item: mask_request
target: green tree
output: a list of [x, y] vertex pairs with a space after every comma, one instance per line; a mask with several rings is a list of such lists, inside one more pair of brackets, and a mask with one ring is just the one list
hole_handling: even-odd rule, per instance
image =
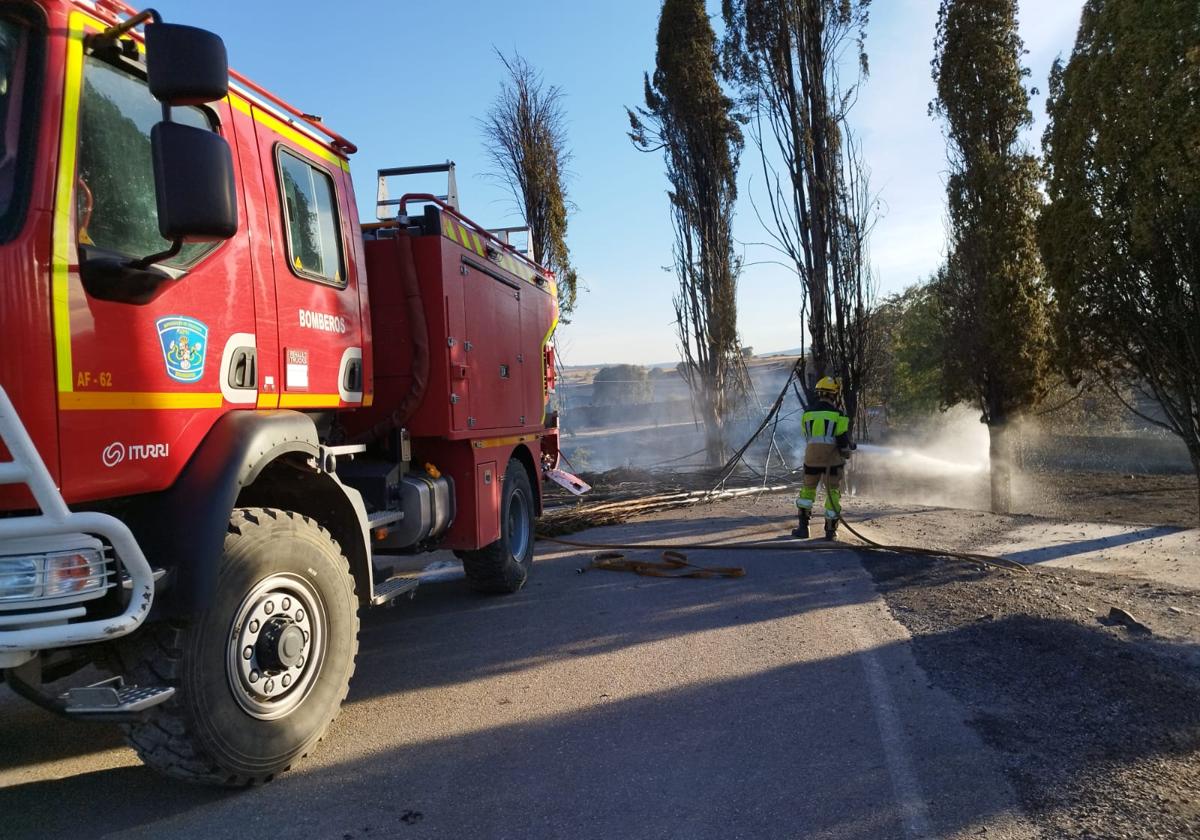
[[736, 174], [743, 143], [742, 133], [732, 113], [733, 103], [719, 85], [716, 39], [702, 0], [664, 0], [659, 23], [655, 73], [645, 77], [645, 106], [628, 112], [634, 146], [646, 152], [664, 152], [675, 238], [674, 255], [679, 291], [675, 299], [677, 331], [685, 364], [682, 369], [706, 432], [706, 447], [710, 464], [724, 463], [726, 451], [724, 425], [745, 382], [737, 330], [735, 293], [741, 263], [734, 251], [731, 223], [737, 194]]
[[640, 404], [650, 402], [653, 396], [653, 387], [650, 381], [650, 374], [646, 367], [624, 364], [603, 367], [594, 375], [592, 405], [621, 405]]
[[978, 406], [990, 433], [992, 510], [1006, 513], [1011, 507], [1011, 448], [1006, 431], [1010, 421], [1039, 403], [1044, 394], [1049, 357], [1045, 293], [1036, 241], [1036, 221], [1041, 202], [1038, 163], [1020, 140], [1020, 131], [1032, 122], [1020, 59], [1024, 48], [1017, 31], [1017, 0], [941, 0], [932, 73], [938, 94], [930, 110], [943, 119], [948, 145], [949, 173], [947, 190], [950, 237], [948, 259], [933, 282], [934, 299], [942, 329], [943, 398], [947, 404], [968, 400]]
[[1052, 70], [1048, 111], [1051, 120], [1044, 137], [1048, 200], [1040, 225], [1040, 241], [1049, 280], [1055, 292], [1055, 326], [1069, 371], [1077, 373], [1095, 368], [1115, 389], [1123, 384], [1149, 394], [1161, 407], [1162, 417], [1152, 418], [1183, 439], [1200, 480], [1200, 18], [1197, 0], [1088, 0], [1073, 52], [1065, 67], [1059, 60]]
[[563, 92], [557, 85], [546, 85], [542, 75], [518, 54], [510, 58], [498, 54], [508, 75], [501, 85], [501, 91], [481, 124], [485, 139], [485, 150], [493, 166], [493, 176], [509, 188], [530, 230], [532, 255], [535, 261], [556, 273], [561, 314], [565, 323], [576, 306], [578, 280], [566, 241], [570, 208], [564, 184], [571, 155], [567, 145], [566, 119], [562, 104]]
[[879, 355], [871, 397], [883, 405], [891, 421], [903, 423], [935, 412], [941, 405], [941, 390], [940, 326], [930, 281], [916, 284], [883, 300], [872, 316], [872, 328], [877, 334], [876, 348]]

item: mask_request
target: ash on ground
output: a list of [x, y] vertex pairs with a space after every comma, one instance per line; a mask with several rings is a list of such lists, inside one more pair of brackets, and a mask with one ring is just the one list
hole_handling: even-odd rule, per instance
[[[936, 560], [873, 554], [863, 559], [894, 615], [910, 630], [918, 661], [934, 683], [956, 697], [968, 711], [970, 722], [999, 754], [1026, 810], [1051, 838], [1200, 838], [1200, 595], [1196, 592], [1123, 577], [1066, 569], [1038, 569], [1029, 574], [989, 572]], [[1133, 616], [1150, 628], [1140, 632], [1107, 618], [1114, 606]]]

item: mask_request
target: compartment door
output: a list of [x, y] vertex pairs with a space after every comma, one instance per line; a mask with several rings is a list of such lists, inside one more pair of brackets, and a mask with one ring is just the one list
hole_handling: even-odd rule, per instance
[[464, 261], [467, 340], [466, 352], [469, 386], [469, 428], [479, 430], [523, 427], [525, 410], [523, 398], [521, 352], [521, 296], [532, 293], [519, 282], [480, 267], [473, 262]]

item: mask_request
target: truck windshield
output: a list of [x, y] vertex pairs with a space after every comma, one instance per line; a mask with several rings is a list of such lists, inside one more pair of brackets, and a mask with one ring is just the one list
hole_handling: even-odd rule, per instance
[[32, 168], [27, 158], [32, 151], [32, 121], [33, 93], [27, 74], [35, 65], [30, 59], [31, 39], [30, 29], [16, 21], [0, 18], [0, 241], [7, 241], [17, 232], [24, 213]]
[[[159, 235], [155, 186], [150, 139], [151, 128], [162, 119], [162, 105], [152, 96], [145, 80], [90, 55], [86, 60], [80, 111], [77, 199], [78, 241], [135, 259], [165, 250], [169, 243]], [[173, 267], [187, 267], [216, 247], [218, 243], [185, 244], [180, 254], [165, 263]], [[175, 107], [172, 112], [173, 121], [212, 130], [207, 112], [196, 107]]]

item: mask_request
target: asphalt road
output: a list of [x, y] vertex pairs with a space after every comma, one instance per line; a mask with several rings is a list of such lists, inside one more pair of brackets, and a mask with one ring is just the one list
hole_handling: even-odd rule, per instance
[[[590, 556], [541, 544], [531, 585], [513, 597], [487, 598], [471, 594], [458, 579], [423, 586], [414, 601], [364, 616], [358, 668], [348, 704], [319, 750], [295, 770], [263, 788], [236, 793], [181, 786], [142, 768], [111, 727], [60, 721], [0, 690], [0, 837], [73, 837], [470, 838], [809, 838], [1030, 837], [1008, 786], [952, 699], [931, 687], [913, 659], [905, 630], [890, 617], [854, 553], [742, 552], [694, 553], [695, 561], [744, 565], [748, 575], [737, 580], [659, 580], [601, 571], [575, 572]], [[578, 535], [605, 541], [737, 541], [763, 525], [732, 504]]]

